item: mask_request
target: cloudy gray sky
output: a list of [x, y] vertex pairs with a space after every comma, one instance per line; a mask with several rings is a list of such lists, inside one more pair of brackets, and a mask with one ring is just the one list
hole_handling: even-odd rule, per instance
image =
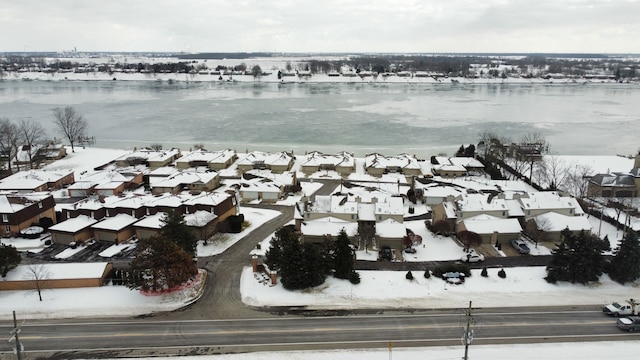
[[283, 52], [475, 52], [640, 53], [640, 0], [406, 0], [400, 1], [378, 0], [227, 0], [54, 0], [0, 0], [0, 51], [61, 51], [75, 48], [79, 51], [171, 51], [204, 52], [268, 51]]

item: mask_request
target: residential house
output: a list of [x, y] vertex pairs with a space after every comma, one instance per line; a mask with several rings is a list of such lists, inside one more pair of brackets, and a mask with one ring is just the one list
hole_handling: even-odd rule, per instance
[[55, 207], [55, 201], [52, 195], [39, 193], [32, 193], [30, 194], [0, 194], [0, 234], [3, 236], [14, 236], [33, 224], [38, 224], [41, 218], [50, 218], [54, 223], [56, 222]]
[[559, 243], [562, 241], [562, 237], [561, 233], [564, 229], [568, 229], [573, 232], [577, 232], [584, 231], [591, 232], [593, 229], [587, 217], [585, 216], [573, 216], [552, 212], [548, 212], [536, 216], [529, 220], [525, 226], [529, 235], [535, 240], [539, 242], [548, 242]]
[[[402, 240], [406, 233], [406, 228], [402, 236], [395, 237], [386, 237], [390, 234], [398, 235], [401, 231], [396, 231], [399, 226], [404, 226], [404, 210], [403, 199], [399, 197], [386, 196], [380, 193], [375, 193], [376, 196], [367, 197], [366, 194], [350, 195], [343, 194], [323, 196], [317, 195], [311, 202], [305, 199], [297, 204], [294, 217], [296, 229], [302, 232], [303, 237], [307, 235], [304, 229], [316, 229], [316, 226], [324, 226], [327, 218], [336, 219], [329, 222], [333, 225], [326, 230], [336, 229], [335, 223], [342, 221], [357, 224], [357, 231], [351, 241], [358, 247], [368, 247], [373, 244], [380, 246], [381, 239], [388, 246], [399, 249], [403, 247]], [[386, 221], [390, 219], [401, 225], [389, 225]], [[314, 233], [310, 235], [316, 238], [320, 235]], [[384, 224], [385, 229], [379, 228], [379, 224]], [[334, 235], [330, 230], [325, 235]], [[322, 221], [317, 225], [312, 224], [316, 221]], [[389, 228], [396, 228], [396, 230], [389, 231]], [[385, 236], [381, 237], [383, 230]]]
[[631, 172], [627, 173], [616, 172], [607, 174], [597, 174], [590, 178], [587, 184], [587, 193], [589, 197], [611, 197], [615, 198], [622, 197], [637, 197], [640, 187], [640, 168], [636, 166]]
[[478, 215], [463, 220], [458, 224], [457, 231], [469, 231], [478, 234], [482, 239], [483, 244], [507, 244], [510, 240], [520, 238], [522, 228], [518, 219], [512, 218], [500, 218], [490, 215]]
[[18, 172], [0, 180], [0, 191], [16, 191], [21, 193], [38, 192], [60, 189], [75, 182], [74, 174], [73, 170], [29, 170]]
[[200, 211], [205, 211], [216, 215], [218, 221], [224, 221], [227, 217], [239, 214], [239, 205], [235, 193], [221, 192], [204, 192], [200, 194], [191, 196], [182, 203], [186, 206], [185, 213], [190, 214]]
[[218, 172], [213, 170], [209, 170], [205, 172], [187, 171], [182, 171], [171, 175], [166, 178], [150, 183], [151, 190], [153, 194], [170, 193], [178, 193], [184, 190], [195, 192], [207, 191], [211, 191], [218, 187], [220, 183], [220, 177]]
[[112, 217], [106, 218], [99, 222], [92, 225], [91, 228], [93, 232], [95, 240], [120, 243], [130, 239], [134, 236], [135, 232], [133, 225], [139, 219], [127, 214], [118, 214]]
[[367, 174], [377, 177], [381, 177], [383, 174], [392, 173], [399, 173], [409, 177], [422, 175], [422, 169], [415, 156], [406, 154], [402, 154], [391, 157], [386, 157], [377, 153], [373, 153], [365, 156], [364, 168]]
[[[92, 287], [99, 287], [107, 284], [113, 270], [113, 265], [109, 262], [91, 262], [87, 263], [50, 263], [37, 265], [42, 270], [36, 269], [39, 273], [40, 288], [47, 289]], [[34, 278], [33, 265], [18, 265], [17, 267], [8, 272], [7, 276], [0, 281], [0, 290], [37, 290], [37, 285]]]
[[49, 228], [52, 239], [53, 242], [59, 244], [66, 244], [68, 245], [73, 242], [85, 242], [93, 237], [93, 231], [91, 227], [98, 221], [86, 215], [79, 215], [79, 216], [65, 220]]
[[159, 212], [155, 214], [147, 216], [141, 219], [134, 224], [135, 236], [139, 239], [146, 239], [151, 237], [157, 235], [159, 231], [164, 225], [163, 221], [167, 213]]
[[63, 203], [56, 205], [59, 213], [59, 220], [61, 221], [82, 215], [84, 215], [99, 220], [107, 216], [106, 214], [105, 199], [113, 199], [113, 197], [95, 196], [91, 196], [72, 203]]
[[93, 194], [105, 196], [118, 195], [127, 190], [136, 188], [142, 185], [143, 181], [143, 173], [131, 167], [126, 168], [118, 168], [107, 170], [98, 170], [87, 173], [81, 173], [75, 183], [68, 186], [67, 190], [70, 197], [86, 197]]
[[432, 158], [432, 170], [435, 175], [445, 178], [453, 178], [465, 176], [468, 174], [468, 169], [463, 165], [468, 163], [460, 160], [456, 157], [454, 162], [451, 161], [452, 158], [449, 158], [441, 156], [435, 156], [435, 164]]
[[341, 152], [335, 155], [323, 154], [319, 152], [313, 152], [306, 154], [301, 164], [301, 171], [307, 175], [310, 175], [319, 171], [334, 171], [343, 177], [347, 177], [356, 171], [356, 162], [353, 154], [348, 152]]
[[198, 239], [208, 239], [212, 236], [217, 232], [218, 221], [218, 217], [214, 213], [201, 210], [199, 210], [193, 213], [184, 215], [184, 220], [186, 225], [191, 229]]
[[464, 167], [467, 173], [473, 175], [480, 175], [484, 173], [484, 165], [478, 159], [471, 157], [451, 157], [447, 159], [451, 165]]
[[171, 164], [181, 156], [181, 153], [179, 149], [174, 148], [167, 150], [163, 150], [141, 149], [128, 154], [123, 155], [115, 160], [116, 164], [121, 167], [144, 165], [152, 169], [159, 168]]
[[217, 152], [209, 152], [205, 150], [197, 150], [184, 155], [175, 161], [175, 167], [183, 170], [189, 168], [207, 167], [207, 168], [218, 171], [225, 169], [232, 165], [238, 158], [235, 150], [227, 149], [216, 151]]
[[275, 173], [282, 173], [290, 170], [294, 163], [295, 160], [294, 155], [286, 152], [269, 153], [258, 151], [252, 151], [237, 162], [237, 167], [239, 171], [246, 172], [253, 169], [260, 170], [269, 170]]
[[334, 240], [335, 240], [343, 229], [344, 229], [352, 244], [357, 242], [358, 226], [358, 222], [347, 221], [339, 218], [331, 217], [326, 217], [324, 218], [312, 221], [303, 221], [300, 225], [301, 241], [305, 243], [324, 244], [329, 237]]
[[283, 196], [285, 190], [285, 184], [271, 179], [258, 177], [253, 177], [253, 178], [241, 180], [237, 185], [237, 189], [243, 202], [246, 203], [254, 201], [275, 202]]

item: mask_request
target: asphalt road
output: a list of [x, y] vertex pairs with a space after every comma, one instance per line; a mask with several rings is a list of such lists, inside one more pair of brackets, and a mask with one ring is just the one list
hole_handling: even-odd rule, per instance
[[[465, 308], [414, 312], [391, 311], [387, 313], [355, 314], [343, 316], [271, 316], [258, 318], [218, 320], [214, 319], [177, 321], [157, 318], [112, 320], [28, 321], [24, 326], [20, 337], [29, 356], [51, 359], [107, 358], [130, 356], [191, 355], [303, 349], [384, 348], [391, 342], [395, 346], [411, 346], [458, 345], [466, 323]], [[475, 335], [473, 344], [491, 344], [604, 340], [639, 340], [640, 335], [621, 331], [615, 325], [615, 319], [602, 314], [598, 308], [537, 308], [473, 309], [471, 321]], [[0, 343], [0, 352], [11, 352], [11, 343]], [[0, 331], [10, 331], [8, 324], [2, 324]]]

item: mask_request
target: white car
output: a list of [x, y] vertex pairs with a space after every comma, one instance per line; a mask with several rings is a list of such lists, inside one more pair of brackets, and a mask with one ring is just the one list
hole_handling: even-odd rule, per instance
[[479, 253], [474, 249], [469, 249], [460, 259], [461, 261], [466, 262], [472, 263], [484, 261], [485, 259], [484, 255]]

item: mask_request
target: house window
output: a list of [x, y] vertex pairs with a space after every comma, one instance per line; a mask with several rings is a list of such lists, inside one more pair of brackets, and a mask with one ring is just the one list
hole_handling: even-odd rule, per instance
[[378, 219], [379, 221], [382, 220], [382, 215], [378, 215]]
[[10, 233], [11, 229], [9, 225], [6, 225], [5, 227], [5, 231], [6, 233]]
[[8, 222], [8, 218], [7, 214], [2, 214], [2, 218], [3, 222]]
[[39, 209], [42, 209], [43, 206], [41, 202], [39, 202], [38, 205]]
[[107, 217], [111, 216], [109, 215], [109, 211], [107, 208], [106, 213], [106, 217]]
[[355, 215], [353, 214], [351, 214], [351, 220], [354, 220], [355, 219]]
[[91, 211], [90, 213], [90, 217], [92, 218], [96, 218], [95, 217], [94, 211]]

